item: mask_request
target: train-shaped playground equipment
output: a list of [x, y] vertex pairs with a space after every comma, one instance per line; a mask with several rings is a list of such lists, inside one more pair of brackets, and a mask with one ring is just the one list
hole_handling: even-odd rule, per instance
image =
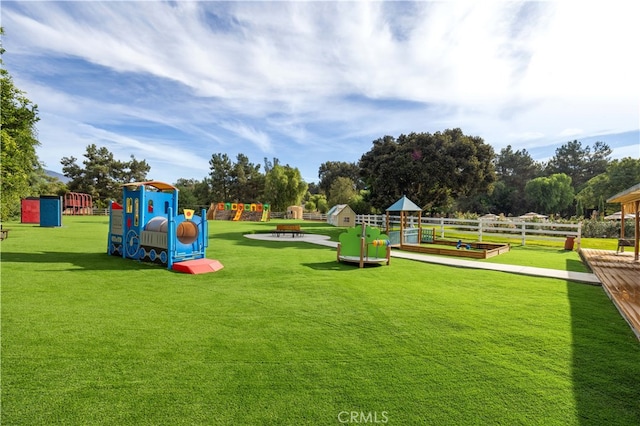
[[123, 185], [123, 205], [110, 201], [109, 214], [108, 254], [135, 260], [153, 262], [166, 265], [168, 269], [190, 273], [215, 272], [223, 267], [217, 260], [206, 259], [206, 250], [208, 246], [208, 224], [206, 218], [206, 211], [202, 209], [201, 216], [195, 215], [193, 210], [184, 209], [183, 214], [178, 215], [178, 189], [170, 184], [156, 181], [134, 182]]

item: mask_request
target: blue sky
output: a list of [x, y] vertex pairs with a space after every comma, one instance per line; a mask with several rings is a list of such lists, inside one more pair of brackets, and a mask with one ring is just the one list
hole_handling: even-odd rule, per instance
[[39, 108], [39, 157], [50, 170], [61, 172], [60, 158], [71, 155], [81, 160], [88, 144], [107, 147], [119, 160], [144, 159], [152, 166], [148, 178], [174, 183], [179, 177], [201, 179], [209, 174], [209, 160], [214, 153], [227, 153], [232, 160], [241, 152], [260, 165], [265, 157], [299, 168], [306, 182], [317, 181], [318, 166], [327, 161], [357, 162], [378, 137], [413, 132], [433, 132], [459, 127], [467, 134], [481, 137], [497, 151], [506, 146], [528, 150], [536, 160], [549, 159], [560, 145], [575, 138], [588, 145], [600, 139], [614, 148], [613, 158], [640, 157], [640, 63], [638, 53], [640, 1], [561, 1], [319, 2], [225, 2], [89, 1], [69, 2], [2, 1], [3, 61], [17, 85]]

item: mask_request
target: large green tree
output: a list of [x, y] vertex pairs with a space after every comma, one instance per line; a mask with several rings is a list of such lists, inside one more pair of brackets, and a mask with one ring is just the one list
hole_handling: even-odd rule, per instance
[[329, 209], [326, 197], [324, 194], [312, 194], [305, 205], [305, 209], [309, 211], [317, 211], [320, 213], [326, 213]]
[[[36, 148], [40, 144], [37, 138], [36, 124], [39, 120], [38, 113], [38, 107], [27, 98], [25, 93], [16, 87], [11, 76], [0, 58], [0, 89], [1, 93], [0, 108], [1, 123], [0, 138], [0, 179], [1, 183], [0, 194], [0, 220], [4, 220], [17, 217], [20, 211], [20, 199], [33, 194], [30, 181], [36, 170], [41, 169], [41, 165], [37, 157]], [[4, 53], [4, 49], [0, 45], [0, 55]], [[4, 34], [4, 30], [0, 27], [0, 35]]]
[[558, 174], [554, 174], [548, 177], [539, 177], [529, 181], [525, 187], [525, 193], [529, 202], [539, 213], [550, 214], [554, 214], [559, 213], [571, 205], [574, 198], [574, 191], [571, 182], [571, 178], [565, 174], [562, 173]]
[[299, 170], [288, 165], [282, 166], [279, 164], [271, 167], [265, 178], [265, 198], [271, 205], [272, 212], [285, 211], [288, 206], [295, 205], [300, 205], [302, 199], [307, 191], [308, 187], [302, 178]]
[[360, 176], [360, 169], [356, 163], [333, 161], [328, 161], [320, 165], [318, 175], [320, 180], [318, 186], [321, 191], [330, 199], [331, 195], [330, 191], [332, 186], [337, 178], [348, 178], [353, 182], [355, 190], [358, 191], [364, 189], [364, 184]]
[[563, 173], [572, 178], [572, 184], [576, 192], [581, 191], [588, 180], [604, 172], [610, 160], [611, 149], [605, 142], [598, 142], [594, 143], [593, 148], [586, 146], [583, 147], [581, 141], [575, 140], [566, 143], [556, 149], [555, 155], [550, 159], [545, 168], [545, 173], [547, 176], [559, 173]]
[[179, 189], [179, 209], [189, 208], [198, 211], [203, 208], [208, 209], [212, 201], [211, 198], [209, 184], [206, 178], [201, 181], [194, 179], [179, 178], [174, 184], [175, 187]]
[[232, 184], [233, 178], [232, 174], [233, 170], [233, 164], [226, 153], [217, 153], [212, 155], [212, 157], [209, 162], [210, 166], [210, 176], [211, 196], [214, 202], [219, 202], [236, 201], [231, 199]]
[[434, 212], [447, 210], [452, 206], [455, 199], [462, 196], [471, 196], [489, 191], [495, 179], [493, 148], [479, 137], [464, 135], [460, 129], [449, 129], [442, 132], [431, 133], [414, 133], [399, 136], [397, 140], [390, 136], [386, 136], [373, 142], [373, 148], [362, 156], [359, 163], [360, 171], [368, 190], [372, 207], [382, 210], [386, 208], [402, 196], [406, 195], [425, 210]]
[[627, 156], [626, 158], [614, 160], [608, 164], [606, 171], [590, 179], [584, 187], [576, 196], [582, 211], [578, 212], [579, 215], [585, 214], [585, 210], [599, 210], [605, 201], [612, 196], [640, 182], [640, 159], [635, 159]]
[[329, 205], [333, 206], [337, 204], [348, 204], [358, 193], [355, 187], [356, 186], [352, 179], [346, 177], [338, 176], [333, 182], [330, 188], [328, 200]]
[[235, 163], [231, 172], [232, 179], [231, 196], [232, 201], [247, 203], [259, 202], [263, 198], [265, 178], [260, 171], [260, 165], [251, 163], [246, 155], [242, 154], [238, 154]]
[[212, 201], [217, 202], [239, 202], [246, 203], [261, 202], [264, 195], [265, 176], [260, 171], [260, 166], [250, 162], [248, 157], [241, 153], [237, 155], [236, 162], [233, 162], [226, 153], [217, 153], [212, 155], [210, 162], [210, 178], [209, 183], [211, 187], [211, 193]]
[[539, 176], [541, 172], [542, 165], [534, 160], [525, 149], [514, 151], [510, 145], [502, 149], [496, 157], [495, 166], [497, 182], [494, 186], [494, 190], [490, 198], [491, 209], [496, 213], [503, 213], [509, 215], [519, 215], [523, 213], [527, 210], [525, 191], [525, 187], [527, 182]]
[[121, 200], [122, 196], [121, 185], [126, 183], [145, 180], [150, 167], [145, 160], [138, 161], [132, 155], [130, 161], [122, 161], [116, 160], [111, 152], [105, 147], [97, 147], [94, 143], [87, 146], [82, 166], [78, 165], [75, 157], [64, 157], [60, 160], [63, 167], [63, 174], [70, 179], [67, 186], [70, 191], [90, 194], [98, 207], [106, 207], [109, 200]]

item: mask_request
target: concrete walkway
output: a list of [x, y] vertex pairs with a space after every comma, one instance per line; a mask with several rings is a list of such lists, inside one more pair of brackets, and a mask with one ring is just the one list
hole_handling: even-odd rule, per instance
[[[400, 258], [429, 263], [458, 267], [488, 270], [517, 274], [560, 279], [577, 282], [599, 285], [601, 282], [595, 274], [591, 273], [576, 272], [544, 268], [500, 264], [467, 260], [451, 257], [438, 256], [393, 250], [390, 255], [395, 258]], [[337, 242], [331, 241], [329, 236], [310, 234], [305, 234], [299, 237], [284, 236], [278, 237], [267, 234], [246, 234], [246, 238], [265, 241], [274, 241], [292, 243], [305, 242], [335, 248], [337, 247]]]

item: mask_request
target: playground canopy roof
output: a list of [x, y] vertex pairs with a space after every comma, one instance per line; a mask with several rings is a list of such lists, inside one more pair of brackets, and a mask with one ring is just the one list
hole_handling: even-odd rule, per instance
[[130, 187], [149, 186], [153, 187], [161, 191], [167, 190], [176, 191], [179, 189], [167, 183], [156, 181], [148, 181], [146, 182], [134, 182], [123, 184], [122, 186]]
[[630, 188], [615, 195], [607, 199], [607, 203], [621, 203], [622, 206], [625, 213], [635, 213], [637, 204], [640, 200], [640, 182]]
[[[635, 228], [634, 245], [634, 260], [636, 261], [640, 260], [640, 183], [639, 183], [607, 199], [607, 203], [621, 203], [622, 210], [621, 211], [621, 220], [624, 221], [624, 218], [627, 213], [633, 213], [634, 215]], [[621, 227], [621, 237], [624, 237], [624, 227]]]
[[423, 210], [405, 196], [403, 194], [403, 197], [393, 204], [393, 205], [386, 209], [387, 212], [405, 211], [414, 212], [420, 212]]

